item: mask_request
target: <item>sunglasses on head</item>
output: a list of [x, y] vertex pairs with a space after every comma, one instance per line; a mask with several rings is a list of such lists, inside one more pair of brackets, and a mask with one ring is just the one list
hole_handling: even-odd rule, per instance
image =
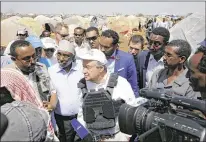
[[94, 37], [89, 37], [85, 39], [88, 41], [92, 41], [90, 40], [94, 41], [99, 37], [95, 36], [92, 36]]

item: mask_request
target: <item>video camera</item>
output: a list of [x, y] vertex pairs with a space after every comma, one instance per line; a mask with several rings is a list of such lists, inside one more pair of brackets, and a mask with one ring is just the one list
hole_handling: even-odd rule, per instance
[[119, 115], [119, 121], [120, 131], [127, 134], [138, 134], [138, 142], [195, 142], [199, 142], [206, 141], [206, 120], [195, 112], [199, 112], [202, 114], [206, 114], [206, 101], [191, 99], [181, 96], [176, 96], [167, 94], [164, 90], [160, 89], [150, 89], [144, 88], [140, 90], [140, 96], [149, 100], [140, 105], [136, 107], [131, 106], [127, 104], [123, 104], [120, 108]]

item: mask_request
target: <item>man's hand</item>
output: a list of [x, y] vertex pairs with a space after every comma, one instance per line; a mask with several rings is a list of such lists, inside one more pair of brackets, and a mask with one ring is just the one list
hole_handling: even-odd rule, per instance
[[47, 109], [48, 111], [52, 111], [54, 109], [51, 104], [51, 103], [47, 101], [43, 101], [43, 107]]

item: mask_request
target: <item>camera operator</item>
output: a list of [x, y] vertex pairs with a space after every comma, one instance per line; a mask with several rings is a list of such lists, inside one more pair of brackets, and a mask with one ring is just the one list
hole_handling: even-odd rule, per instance
[[186, 41], [182, 40], [173, 40], [166, 46], [165, 51], [163, 58], [164, 65], [164, 69], [161, 69], [154, 72], [150, 81], [148, 85], [148, 88], [153, 89], [163, 89], [170, 95], [174, 95], [185, 96], [189, 98], [195, 98], [200, 97], [200, 93], [198, 92], [194, 92], [186, 75], [187, 75], [188, 70], [185, 65], [185, 63], [190, 55], [191, 53], [191, 48], [190, 44]]
[[190, 77], [189, 81], [191, 82], [191, 85], [194, 91], [199, 91], [201, 92], [201, 96], [203, 100], [206, 100], [206, 38], [201, 44], [201, 45], [197, 50], [194, 55], [192, 55], [189, 61], [189, 73]]
[[[206, 41], [203, 41], [200, 46], [195, 53], [189, 60], [187, 65], [188, 69], [187, 73], [186, 70], [181, 68], [184, 73], [184, 80], [189, 79], [187, 85], [191, 90], [195, 92], [199, 91], [201, 94], [203, 100], [194, 99], [183, 94], [184, 96], [173, 95], [167, 94], [167, 90], [165, 88], [161, 89], [155, 88], [145, 88], [141, 89], [139, 93], [141, 97], [149, 99], [147, 101], [136, 107], [126, 104], [124, 104], [120, 107], [118, 121], [119, 119], [119, 127], [121, 132], [128, 134], [136, 134], [139, 136], [135, 139], [139, 142], [185, 142], [190, 141], [201, 142], [206, 141], [206, 100]], [[187, 53], [184, 49], [190, 45], [185, 41], [180, 40], [176, 40], [176, 45], [174, 41], [173, 41], [168, 44], [165, 50], [165, 55], [171, 56], [170, 60], [166, 58], [166, 64], [170, 67], [163, 70], [170, 70], [172, 64], [178, 66], [178, 62], [184, 63], [189, 56], [191, 52], [191, 48], [188, 48]], [[176, 91], [180, 90], [181, 86], [180, 85], [178, 89], [171, 87]], [[177, 45], [181, 45], [185, 48], [182, 49]], [[157, 85], [162, 82], [156, 80]], [[178, 73], [178, 68], [176, 68], [176, 72]], [[177, 81], [175, 78], [173, 84]], [[164, 79], [167, 81], [167, 78]]]

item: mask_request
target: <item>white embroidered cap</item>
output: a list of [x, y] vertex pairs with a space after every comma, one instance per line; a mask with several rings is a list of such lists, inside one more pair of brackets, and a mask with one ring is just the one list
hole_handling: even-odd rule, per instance
[[107, 60], [105, 54], [101, 51], [97, 49], [92, 49], [90, 50], [85, 54], [79, 57], [83, 60], [91, 60], [98, 61], [103, 64], [106, 65], [107, 64]]

